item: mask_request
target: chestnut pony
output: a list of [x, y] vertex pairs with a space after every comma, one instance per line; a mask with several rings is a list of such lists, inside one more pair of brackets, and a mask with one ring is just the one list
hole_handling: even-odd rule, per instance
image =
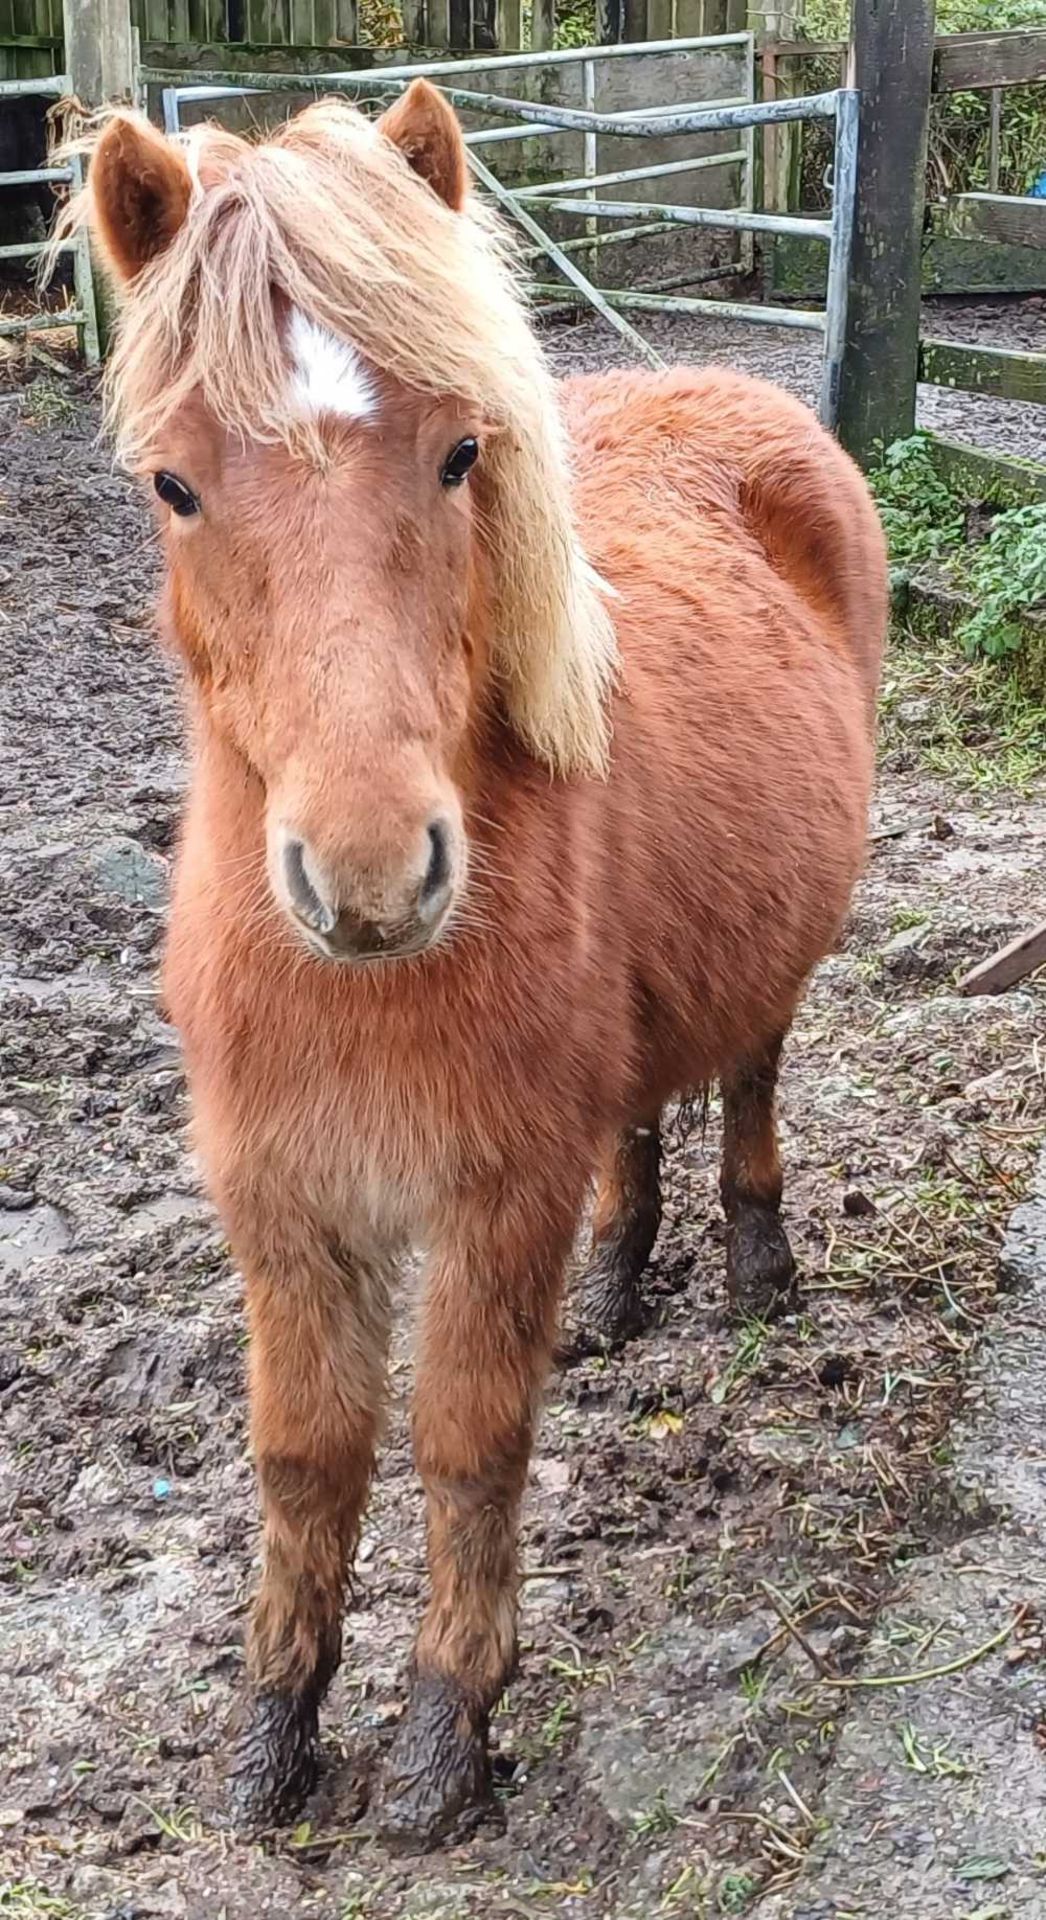
[[240, 1815], [267, 1824], [291, 1817], [314, 1781], [319, 1703], [339, 1660], [343, 1602], [381, 1419], [391, 1279], [405, 1249], [423, 1252], [412, 1439], [427, 1502], [431, 1595], [416, 1643], [410, 1701], [389, 1755], [382, 1802], [386, 1833], [413, 1846], [437, 1840], [488, 1793], [487, 1721], [515, 1661], [516, 1527], [568, 1258], [595, 1177], [594, 1244], [582, 1309], [602, 1337], [619, 1340], [638, 1324], [640, 1277], [659, 1225], [658, 1120], [665, 1103], [718, 1079], [722, 1087], [729, 1288], [760, 1312], [792, 1283], [773, 1112], [779, 1051], [810, 972], [836, 939], [863, 856], [886, 591], [883, 539], [859, 472], [803, 406], [769, 386], [720, 371], [616, 372], [554, 386], [519, 296], [503, 236], [468, 194], [463, 137], [443, 97], [420, 81], [378, 122], [326, 101], [254, 146], [210, 126], [179, 145], [121, 113], [97, 137], [85, 210], [126, 298], [108, 388], [122, 454], [153, 486], [167, 568], [163, 621], [186, 666], [193, 776], [177, 868], [164, 990], [185, 1044], [199, 1154], [247, 1286], [253, 1448], [264, 1516], [264, 1567], [249, 1635], [250, 1707], [232, 1775]]

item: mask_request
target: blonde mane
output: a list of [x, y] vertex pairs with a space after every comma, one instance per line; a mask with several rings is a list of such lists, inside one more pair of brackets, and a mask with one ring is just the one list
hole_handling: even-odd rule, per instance
[[511, 721], [528, 746], [557, 773], [604, 772], [608, 753], [607, 695], [615, 670], [615, 640], [600, 584], [585, 560], [574, 525], [566, 445], [553, 382], [521, 298], [500, 227], [471, 197], [465, 214], [452, 212], [419, 180], [399, 151], [353, 107], [331, 99], [309, 108], [256, 145], [209, 125], [187, 136], [194, 193], [187, 218], [169, 247], [136, 277], [127, 298], [108, 372], [109, 411], [122, 456], [139, 469], [170, 418], [194, 390], [224, 427], [246, 437], [301, 446], [303, 423], [293, 409], [282, 320], [285, 302], [349, 342], [377, 367], [413, 389], [457, 396], [480, 410], [492, 429], [485, 447], [480, 519], [494, 590], [492, 657]]

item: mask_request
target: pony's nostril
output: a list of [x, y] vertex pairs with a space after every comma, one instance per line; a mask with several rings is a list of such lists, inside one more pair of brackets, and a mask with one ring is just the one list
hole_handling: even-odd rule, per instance
[[295, 912], [304, 923], [320, 933], [328, 934], [336, 924], [337, 915], [321, 898], [308, 874], [303, 843], [298, 839], [288, 838], [284, 843], [282, 856], [285, 882], [289, 898]]
[[431, 905], [446, 886], [450, 876], [449, 832], [444, 821], [436, 820], [429, 825], [427, 833], [430, 852], [428, 865], [419, 896], [419, 903], [422, 908]]

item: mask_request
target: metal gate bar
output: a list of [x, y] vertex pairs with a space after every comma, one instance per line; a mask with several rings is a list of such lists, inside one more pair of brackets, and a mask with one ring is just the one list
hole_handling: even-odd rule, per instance
[[[43, 310], [26, 315], [0, 317], [0, 338], [66, 327], [76, 327], [80, 350], [87, 365], [96, 366], [100, 358], [99, 330], [91, 260], [86, 229], [82, 229], [77, 236], [62, 244], [60, 251], [73, 257], [75, 305], [59, 310]], [[74, 155], [67, 166], [17, 170], [0, 173], [0, 188], [50, 183], [65, 184], [78, 190], [83, 182], [81, 157]], [[73, 91], [67, 75], [0, 81], [0, 100], [28, 96], [41, 96], [62, 99]], [[0, 246], [0, 259], [37, 259], [47, 250], [48, 241]]]
[[[178, 74], [145, 68], [139, 83], [161, 85], [165, 126], [172, 134], [181, 131], [180, 107], [271, 92], [343, 92], [356, 96], [399, 94], [419, 75], [435, 82], [452, 105], [515, 121], [509, 127], [465, 133], [470, 164], [479, 181], [579, 293], [649, 364], [662, 364], [656, 351], [624, 317], [624, 310], [714, 314], [760, 324], [819, 331], [824, 335], [820, 412], [825, 423], [833, 427], [837, 417], [855, 211], [858, 93], [849, 88], [769, 102], [733, 99], [607, 114], [530, 102], [453, 84], [469, 74], [586, 62], [585, 100], [595, 99], [588, 77], [600, 60], [735, 45], [745, 47], [747, 73], [752, 74], [752, 35], [740, 34], [685, 41], [636, 43], [401, 67], [317, 75], [245, 73], [234, 84], [222, 74]], [[722, 228], [747, 235], [789, 233], [817, 240], [829, 247], [828, 295], [824, 309], [791, 309], [677, 296], [663, 292], [597, 288], [534, 216], [543, 207], [586, 217], [588, 242], [599, 244], [596, 220], [635, 220], [646, 213], [656, 215], [655, 233], [678, 224]], [[751, 164], [755, 128], [810, 119], [835, 121], [831, 219], [806, 220], [756, 213], [751, 204]], [[479, 146], [562, 131], [585, 134], [586, 173], [577, 179], [509, 189], [475, 151]], [[599, 200], [596, 189], [726, 165], [743, 168], [744, 203], [733, 210], [679, 207], [661, 202]], [[639, 139], [734, 131], [743, 132], [743, 148], [601, 175], [595, 172], [595, 144], [599, 135]], [[539, 282], [534, 290], [561, 303], [567, 291], [561, 284]]]

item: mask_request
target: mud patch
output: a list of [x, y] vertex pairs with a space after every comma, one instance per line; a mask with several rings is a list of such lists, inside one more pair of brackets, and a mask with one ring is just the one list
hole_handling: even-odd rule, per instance
[[[149, 635], [155, 552], [138, 500], [95, 444], [91, 399], [49, 429], [19, 403], [2, 410], [0, 672], [5, 706], [1, 769], [0, 1187], [33, 1203], [0, 1209], [0, 1245], [21, 1250], [0, 1269], [0, 1657], [6, 1713], [0, 1733], [0, 1861], [26, 1912], [81, 1920], [171, 1914], [184, 1920], [490, 1914], [835, 1916], [843, 1890], [889, 1884], [887, 1854], [916, 1861], [930, 1900], [929, 1817], [893, 1792], [925, 1778], [905, 1763], [888, 1695], [873, 1725], [840, 1680], [962, 1650], [1032, 1592], [1028, 1538], [997, 1539], [999, 1510], [1040, 1477], [1030, 1397], [991, 1442], [1000, 1474], [967, 1482], [951, 1419], [984, 1330], [1002, 1308], [1019, 1339], [1017, 1294], [1035, 1262], [1015, 1249], [1000, 1291], [998, 1248], [1041, 1126], [1042, 980], [992, 1002], [959, 999], [954, 978], [999, 940], [1042, 917], [1046, 804], [923, 771], [917, 719], [882, 773], [872, 857], [842, 948], [822, 967], [788, 1048], [782, 1088], [788, 1219], [803, 1281], [799, 1310], [772, 1328], [726, 1320], [714, 1103], [706, 1127], [681, 1125], [668, 1157], [664, 1224], [648, 1278], [655, 1323], [615, 1361], [592, 1359], [552, 1378], [525, 1516], [521, 1671], [494, 1723], [501, 1824], [432, 1861], [392, 1862], [370, 1836], [369, 1787], [404, 1700], [403, 1675], [425, 1585], [421, 1506], [407, 1444], [407, 1343], [395, 1352], [391, 1428], [363, 1540], [345, 1661], [325, 1715], [325, 1773], [307, 1825], [265, 1847], [244, 1845], [223, 1827], [223, 1766], [241, 1678], [243, 1619], [255, 1550], [255, 1509], [245, 1449], [240, 1288], [185, 1151], [183, 1076], [153, 986], [171, 841], [183, 782], [178, 682]], [[1032, 1887], [1032, 1845], [1016, 1818], [1039, 1805], [1040, 1781], [1020, 1716], [1037, 1698], [1030, 1628], [965, 1677], [994, 1742], [987, 1770], [1020, 1738], [1007, 1857], [1015, 1888]], [[906, 1703], [919, 1755], [966, 1749], [935, 1695]], [[941, 1827], [951, 1917], [978, 1910], [956, 1829]], [[862, 1861], [840, 1849], [883, 1819], [890, 1838]], [[970, 1855], [1002, 1843], [971, 1824]]]

